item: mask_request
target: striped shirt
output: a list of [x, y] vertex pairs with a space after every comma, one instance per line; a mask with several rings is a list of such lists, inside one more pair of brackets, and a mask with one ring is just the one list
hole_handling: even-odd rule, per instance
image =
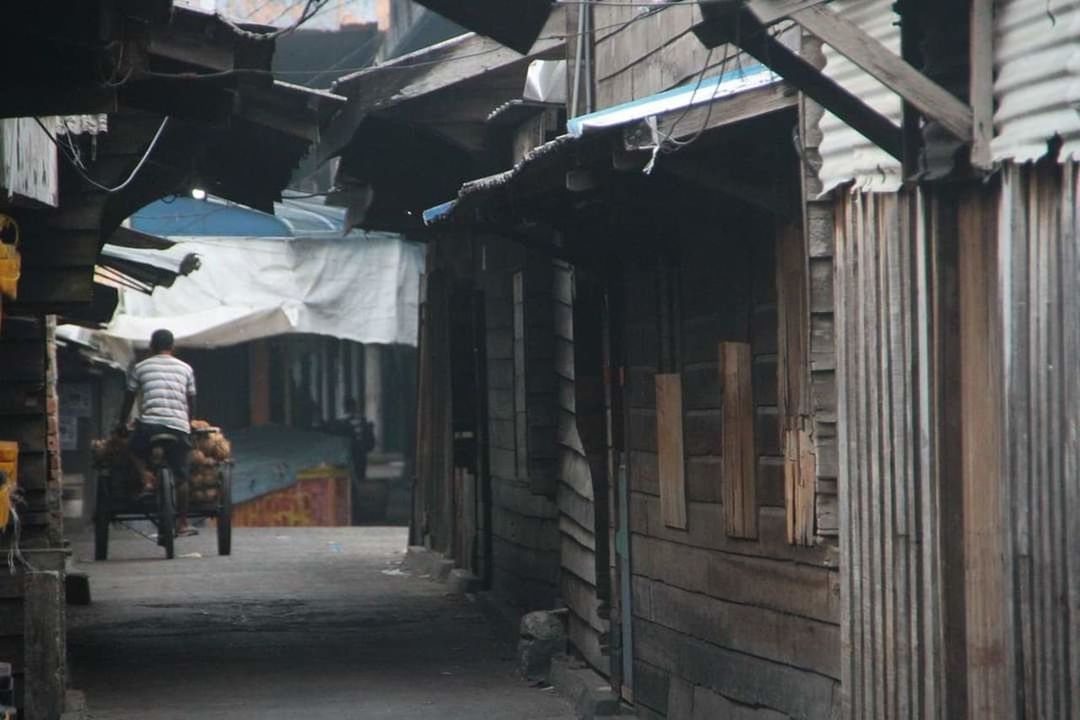
[[135, 365], [128, 374], [127, 386], [130, 391], [140, 393], [140, 420], [145, 423], [161, 425], [190, 434], [188, 397], [196, 394], [194, 372], [188, 364], [168, 354], [157, 354]]

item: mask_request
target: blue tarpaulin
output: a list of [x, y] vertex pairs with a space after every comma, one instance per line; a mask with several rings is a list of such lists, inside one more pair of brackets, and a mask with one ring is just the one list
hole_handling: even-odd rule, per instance
[[227, 435], [232, 445], [233, 467], [233, 501], [237, 504], [295, 484], [298, 472], [322, 465], [344, 466], [351, 472], [350, 438], [325, 433], [273, 425], [232, 431]]

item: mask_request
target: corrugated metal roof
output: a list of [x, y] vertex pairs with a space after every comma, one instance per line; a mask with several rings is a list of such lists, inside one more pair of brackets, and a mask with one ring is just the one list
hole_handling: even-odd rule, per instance
[[[822, 164], [819, 174], [825, 192], [849, 180], [854, 180], [857, 187], [868, 190], [896, 190], [902, 179], [900, 163], [831, 113], [825, 113], [819, 125], [823, 137], [820, 148]], [[899, 97], [831, 48], [825, 45], [826, 66], [823, 72], [882, 114], [900, 124], [902, 116], [902, 106]], [[893, 0], [839, 0], [830, 5], [834, 10], [853, 22], [899, 55], [900, 45], [899, 16], [892, 11]]]
[[1080, 159], [1080, 0], [1013, 0], [997, 5], [995, 20], [995, 137], [992, 147], [995, 160], [1031, 161], [1046, 155], [1048, 141], [1057, 134], [1065, 142], [1060, 159]]

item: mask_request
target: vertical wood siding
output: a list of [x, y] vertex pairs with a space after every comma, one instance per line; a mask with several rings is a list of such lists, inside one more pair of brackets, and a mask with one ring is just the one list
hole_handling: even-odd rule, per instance
[[1004, 445], [1007, 503], [1012, 508], [1013, 564], [1018, 641], [1017, 683], [1022, 690], [1022, 718], [1074, 718], [1080, 713], [1080, 252], [1080, 189], [1078, 164], [1005, 167], [998, 244], [1001, 283], [1000, 310], [1003, 319]]
[[913, 258], [916, 202], [910, 195], [854, 193], [838, 200], [835, 247], [839, 436], [841, 573], [844, 716], [850, 718], [942, 718], [943, 708], [940, 682], [942, 657], [939, 535], [935, 435], [934, 321], [928, 295], [933, 281], [923, 245]]

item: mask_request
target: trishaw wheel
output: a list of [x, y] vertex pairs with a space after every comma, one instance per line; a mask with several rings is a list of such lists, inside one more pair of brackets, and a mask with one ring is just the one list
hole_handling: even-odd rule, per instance
[[160, 468], [158, 472], [158, 542], [165, 550], [167, 559], [173, 559], [175, 554], [175, 537], [176, 521], [175, 488], [174, 478], [172, 472], [169, 468]]
[[217, 518], [217, 531], [218, 551], [220, 556], [227, 556], [231, 554], [231, 518], [232, 510], [231, 487], [231, 478], [228, 472], [221, 472], [219, 476], [220, 485], [219, 500], [219, 506]]
[[97, 481], [94, 521], [95, 532], [94, 537], [94, 556], [96, 561], [103, 561], [107, 559], [109, 534], [110, 516], [111, 509], [109, 504], [108, 477], [99, 475]]

